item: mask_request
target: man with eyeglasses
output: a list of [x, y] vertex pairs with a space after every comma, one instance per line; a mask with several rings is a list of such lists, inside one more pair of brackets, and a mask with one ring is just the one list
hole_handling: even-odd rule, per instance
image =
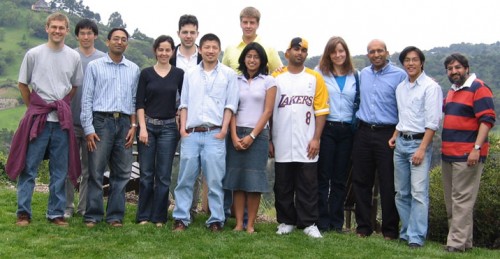
[[[81, 100], [83, 91], [83, 87], [78, 87], [75, 96], [71, 102], [71, 109], [73, 117], [73, 123], [75, 135], [76, 136], [80, 152], [81, 166], [81, 171], [82, 171], [79, 183], [79, 198], [76, 212], [81, 215], [84, 215], [85, 211], [87, 195], [88, 169], [88, 152], [86, 146], [86, 141], [80, 119], [81, 109]], [[83, 71], [84, 73], [89, 62], [98, 58], [105, 56], [105, 53], [95, 48], [94, 43], [98, 36], [98, 28], [96, 23], [89, 19], [82, 19], [76, 24], [74, 33], [79, 43], [79, 47], [74, 48], [80, 55]], [[68, 178], [66, 181], [66, 208], [64, 214], [64, 218], [70, 218], [74, 212], [74, 197], [75, 189]]]
[[110, 174], [110, 184], [105, 221], [113, 227], [122, 227], [125, 210], [125, 189], [130, 177], [133, 157], [132, 148], [136, 128], [135, 103], [138, 80], [140, 72], [139, 67], [134, 63], [125, 58], [123, 54], [127, 48], [129, 36], [128, 32], [123, 28], [113, 28], [108, 34], [106, 44], [109, 50], [106, 56], [90, 62], [85, 72], [82, 105], [81, 122], [86, 138], [89, 160], [89, 173], [87, 203], [84, 220], [87, 227], [93, 227], [104, 218], [104, 213], [102, 181], [106, 167], [109, 163]]
[[473, 248], [473, 209], [477, 196], [485, 161], [489, 151], [488, 134], [495, 123], [496, 114], [494, 109], [493, 96], [491, 89], [473, 73], [469, 75], [469, 64], [467, 58], [461, 54], [455, 52], [445, 59], [444, 64], [449, 79], [452, 84], [444, 101], [444, 116], [442, 136], [442, 176], [445, 202], [449, 228], [445, 250], [449, 252], [463, 252]]
[[359, 128], [355, 135], [352, 153], [353, 163], [352, 183], [356, 201], [355, 212], [357, 224], [357, 236], [362, 237], [367, 237], [376, 229], [372, 220], [372, 213], [373, 205], [372, 201], [374, 184], [376, 175], [380, 186], [380, 191], [382, 214], [382, 232], [385, 239], [390, 240], [397, 238], [399, 234], [398, 232], [399, 218], [395, 202], [393, 151], [386, 142], [392, 137], [398, 120], [396, 97], [396, 88], [406, 77], [405, 71], [391, 64], [388, 59], [389, 53], [383, 40], [374, 39], [368, 44], [367, 51], [371, 65], [362, 70], [360, 76], [360, 90], [361, 98], [360, 107], [356, 115], [359, 119]]
[[424, 72], [425, 56], [421, 50], [413, 46], [409, 46], [404, 49], [398, 57], [408, 75], [406, 79], [397, 86], [396, 95], [399, 121], [392, 137], [388, 142], [389, 146], [394, 149], [394, 182], [396, 194], [395, 202], [402, 223], [399, 238], [408, 244], [411, 249], [419, 248], [423, 246], [427, 235], [429, 202], [429, 173], [433, 151], [432, 140], [435, 133], [438, 129], [442, 115], [442, 91], [440, 86]]

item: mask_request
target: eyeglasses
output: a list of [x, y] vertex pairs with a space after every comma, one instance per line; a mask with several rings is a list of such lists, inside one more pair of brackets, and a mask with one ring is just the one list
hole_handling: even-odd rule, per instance
[[403, 63], [410, 63], [410, 62], [414, 63], [418, 63], [420, 60], [421, 59], [414, 57], [416, 58], [410, 58], [412, 59], [408, 58], [405, 58], [403, 61]]
[[376, 53], [381, 54], [387, 51], [383, 49], [371, 49], [373, 50], [369, 50], [368, 53], [369, 54], [374, 54]]
[[85, 32], [81, 31], [77, 34], [80, 36], [93, 36], [94, 34], [94, 32], [92, 31]]
[[124, 43], [127, 43], [128, 41], [129, 40], [125, 37], [115, 37], [111, 38], [111, 41], [116, 42], [122, 41], [120, 42]]

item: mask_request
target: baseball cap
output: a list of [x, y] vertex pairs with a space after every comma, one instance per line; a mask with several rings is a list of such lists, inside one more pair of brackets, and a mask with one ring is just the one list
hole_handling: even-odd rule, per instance
[[299, 47], [308, 49], [308, 41], [300, 37], [296, 37], [291, 40], [291, 41], [288, 48], [286, 49], [291, 49], [293, 47], [299, 46]]

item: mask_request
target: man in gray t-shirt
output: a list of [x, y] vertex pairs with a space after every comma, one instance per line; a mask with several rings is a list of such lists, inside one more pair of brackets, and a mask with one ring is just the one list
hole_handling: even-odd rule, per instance
[[[79, 87], [71, 103], [71, 108], [73, 119], [74, 129], [80, 151], [81, 165], [81, 170], [82, 172], [79, 184], [79, 196], [77, 210], [76, 212], [81, 215], [85, 213], [87, 194], [88, 170], [88, 152], [86, 146], [86, 141], [80, 119], [81, 107], [81, 102], [83, 87]], [[80, 46], [74, 49], [80, 54], [83, 70], [85, 73], [88, 62], [107, 55], [105, 53], [95, 48], [94, 43], [98, 36], [98, 28], [96, 23], [89, 19], [82, 19], [76, 24], [74, 32]], [[64, 215], [65, 218], [70, 218], [74, 212], [74, 194], [75, 190], [68, 177], [66, 181], [66, 199], [67, 197], [66, 207]]]
[[29, 226], [32, 217], [31, 202], [39, 165], [44, 156], [49, 156], [50, 184], [50, 192], [46, 217], [52, 223], [58, 226], [68, 226], [63, 216], [66, 202], [65, 195], [65, 180], [68, 174], [75, 180], [81, 170], [75, 170], [73, 163], [78, 163], [78, 157], [74, 156], [76, 148], [71, 120], [69, 101], [83, 81], [83, 74], [80, 57], [78, 53], [64, 44], [64, 40], [69, 28], [69, 19], [63, 13], [54, 13], [48, 16], [45, 28], [48, 35], [48, 42], [30, 49], [26, 54], [20, 68], [18, 84], [23, 100], [28, 109], [14, 137], [12, 146], [26, 148], [12, 148], [8, 162], [15, 160], [23, 160], [19, 170], [17, 191], [18, 205], [16, 226]]

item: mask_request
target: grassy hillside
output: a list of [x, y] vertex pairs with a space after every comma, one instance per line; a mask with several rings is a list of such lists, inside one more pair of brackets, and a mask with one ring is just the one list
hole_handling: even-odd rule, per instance
[[0, 120], [2, 124], [0, 128], [5, 128], [10, 131], [15, 131], [17, 128], [20, 120], [23, 116], [26, 110], [26, 106], [22, 105], [15, 108], [0, 110]]

